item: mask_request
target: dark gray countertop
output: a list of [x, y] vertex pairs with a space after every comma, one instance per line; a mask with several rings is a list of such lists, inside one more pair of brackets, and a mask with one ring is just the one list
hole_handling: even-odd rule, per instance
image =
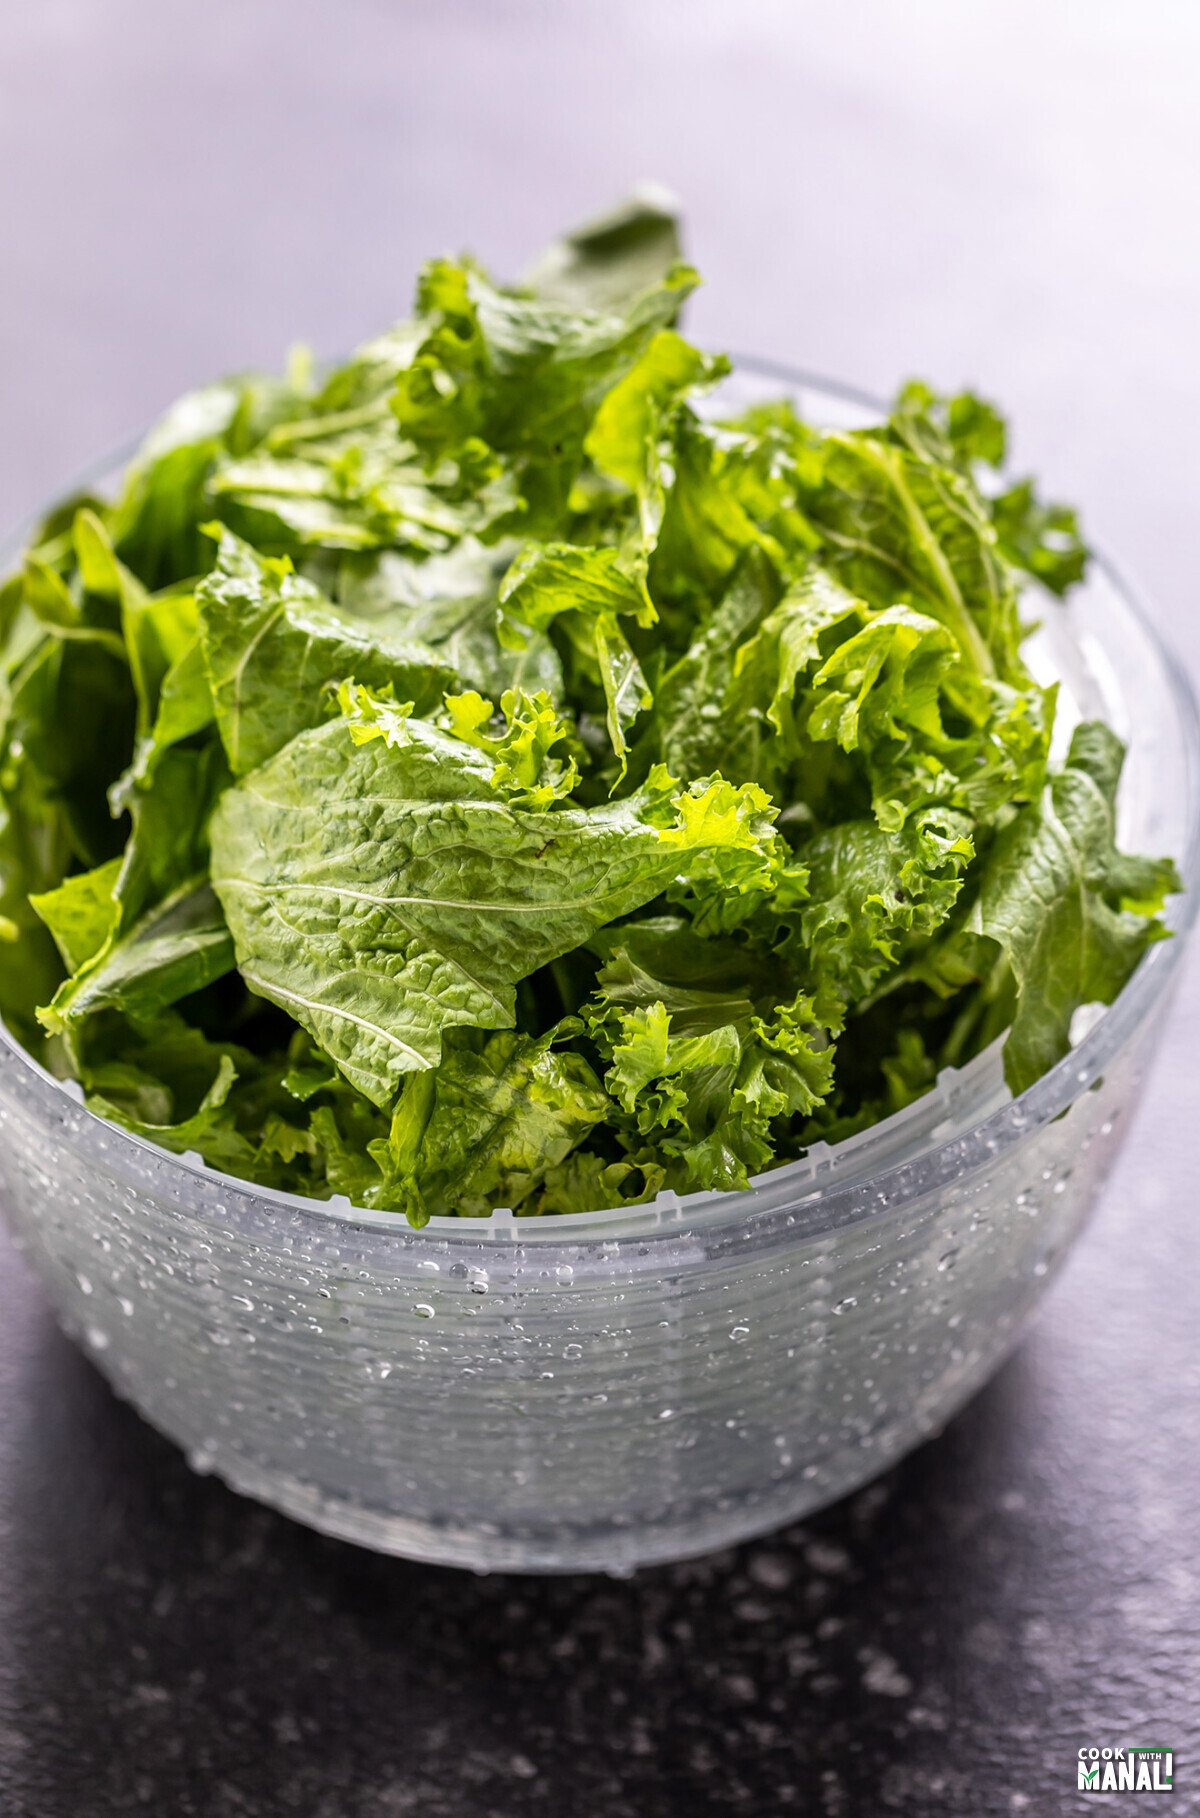
[[[1200, 16], [1188, 0], [884, 4], [489, 4], [216, 0], [203, 8], [49, 0], [0, 19], [0, 207], [7, 264], [0, 294], [0, 515], [10, 521], [199, 375], [274, 355], [299, 334], [335, 351], [404, 308], [418, 255], [449, 242], [513, 268], [542, 236], [644, 174], [661, 176], [689, 199], [693, 250], [710, 277], [693, 331], [885, 390], [911, 369], [991, 387], [1019, 418], [1018, 456], [1088, 507], [1089, 524], [1145, 581], [1165, 627], [1200, 672], [1195, 546], [1200, 297]], [[126, 1409], [56, 1331], [37, 1289], [0, 1239], [0, 1813], [5, 1818], [103, 1818], [144, 1809], [176, 1818], [357, 1818], [774, 1812], [950, 1818], [1088, 1811], [1074, 1790], [1077, 1747], [1151, 1741], [1178, 1750], [1174, 1808], [1200, 1812], [1200, 1251], [1195, 1242], [1198, 976], [1191, 967], [1134, 1133], [1095, 1222], [1013, 1362], [941, 1438], [849, 1503], [768, 1541], [631, 1581], [479, 1579], [377, 1558], [312, 1536], [202, 1480]]]

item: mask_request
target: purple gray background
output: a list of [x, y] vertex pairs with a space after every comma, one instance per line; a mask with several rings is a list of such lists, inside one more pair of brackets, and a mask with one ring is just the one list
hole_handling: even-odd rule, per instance
[[[1016, 459], [1085, 508], [1087, 528], [1141, 580], [1194, 675], [1200, 672], [1200, 10], [1192, 0], [860, 0], [854, 4], [624, 0], [402, 4], [379, 0], [9, 0], [0, 15], [0, 519], [14, 520], [195, 381], [225, 367], [275, 362], [295, 339], [332, 355], [404, 311], [423, 255], [467, 247], [510, 274], [558, 227], [607, 204], [638, 178], [658, 178], [684, 199], [690, 250], [708, 279], [689, 320], [695, 336], [887, 390], [912, 372], [993, 392], [1017, 418]], [[940, 1442], [852, 1504], [772, 1542], [628, 1585], [481, 1582], [375, 1560], [309, 1537], [201, 1482], [121, 1408], [56, 1334], [37, 1292], [0, 1239], [0, 1810], [8, 1818], [128, 1812], [333, 1818], [586, 1812], [975, 1815], [1087, 1811], [1071, 1789], [1079, 1744], [1150, 1741], [1176, 1747], [1179, 1809], [1200, 1809], [1200, 1250], [1195, 1242], [1199, 985], [1193, 965], [1138, 1125], [1095, 1225], [1016, 1360]]]

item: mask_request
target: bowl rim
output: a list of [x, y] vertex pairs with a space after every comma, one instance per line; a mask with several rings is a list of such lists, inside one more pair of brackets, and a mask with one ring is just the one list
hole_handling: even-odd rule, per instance
[[[1144, 596], [1104, 552], [1093, 549], [1093, 565], [1129, 613], [1161, 670], [1182, 745], [1187, 832], [1178, 860], [1185, 891], [1173, 899], [1170, 923], [1175, 938], [1153, 944], [1113, 1004], [1104, 1006], [1069, 1053], [1015, 1099], [1003, 1087], [998, 1058], [1003, 1037], [960, 1070], [945, 1069], [928, 1093], [905, 1109], [832, 1148], [821, 1143], [735, 1192], [663, 1193], [646, 1204], [537, 1218], [498, 1208], [488, 1218], [435, 1217], [416, 1230], [400, 1214], [356, 1207], [343, 1195], [318, 1200], [255, 1184], [212, 1168], [195, 1152], [175, 1154], [86, 1109], [78, 1083], [59, 1080], [30, 1055], [0, 1017], [0, 1077], [9, 1073], [51, 1122], [71, 1118], [74, 1138], [111, 1157], [126, 1152], [158, 1176], [168, 1198], [179, 1177], [214, 1203], [190, 1211], [228, 1223], [237, 1202], [252, 1223], [287, 1215], [346, 1237], [352, 1232], [428, 1252], [433, 1245], [491, 1263], [503, 1247], [534, 1245], [543, 1261], [556, 1251], [576, 1258], [599, 1251], [606, 1259], [635, 1251], [649, 1258], [663, 1239], [752, 1243], [782, 1219], [800, 1235], [819, 1236], [894, 1211], [996, 1162], [1003, 1148], [1061, 1115], [1082, 1092], [1100, 1083], [1104, 1067], [1162, 996], [1177, 969], [1200, 908], [1200, 709], [1193, 683], [1144, 604]], [[732, 355], [732, 376], [781, 385], [795, 395], [809, 393], [876, 414], [887, 407], [868, 390], [772, 359]], [[51, 503], [87, 490], [129, 462], [141, 442], [138, 437], [90, 463]], [[16, 556], [43, 514], [36, 509], [0, 538], [0, 567]]]

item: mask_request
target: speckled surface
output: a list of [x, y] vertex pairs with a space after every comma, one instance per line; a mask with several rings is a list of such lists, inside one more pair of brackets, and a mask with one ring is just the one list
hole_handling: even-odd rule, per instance
[[[1019, 459], [1048, 473], [1145, 582], [1194, 668], [1200, 667], [1194, 544], [1200, 283], [1199, 13], [1191, 2], [865, 1], [852, 9], [770, 0], [583, 6], [311, 0], [219, 0], [188, 10], [137, 0], [47, 0], [0, 17], [0, 208], [7, 261], [0, 296], [0, 501], [9, 520], [196, 376], [309, 335], [333, 351], [388, 317], [429, 245], [470, 243], [510, 268], [539, 236], [640, 174], [660, 174], [691, 198], [695, 248], [711, 279], [694, 316], [697, 333], [886, 388], [912, 368], [989, 384], [1020, 418]], [[942, 1437], [856, 1500], [774, 1540], [630, 1581], [478, 1579], [381, 1560], [311, 1536], [190, 1475], [179, 1457], [120, 1406], [58, 1332], [23, 1267], [0, 1242], [0, 1813], [5, 1818], [107, 1818], [144, 1810], [177, 1818], [492, 1818], [814, 1813], [817, 1818], [1053, 1818], [1090, 1809], [1073, 1791], [1078, 1746], [1144, 1740], [1177, 1748], [1175, 1811], [1200, 1810], [1200, 1306], [1195, 1116], [1200, 975], [1193, 964], [1135, 1130], [1099, 1215], [1014, 1361]], [[769, 245], [775, 290], [763, 296], [752, 269]]]

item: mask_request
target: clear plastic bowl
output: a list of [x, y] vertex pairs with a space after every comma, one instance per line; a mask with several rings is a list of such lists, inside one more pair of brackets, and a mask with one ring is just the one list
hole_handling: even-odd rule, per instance
[[[1049, 606], [1031, 660], [1064, 681], [1064, 721], [1099, 710], [1130, 743], [1120, 830], [1127, 845], [1177, 857], [1190, 892], [1173, 906], [1178, 939], [1153, 946], [1117, 1004], [1094, 1017], [1067, 1058], [1014, 1103], [991, 1051], [873, 1132], [770, 1173], [748, 1194], [664, 1197], [643, 1209], [541, 1220], [435, 1221], [417, 1233], [396, 1217], [260, 1191], [150, 1146], [91, 1115], [0, 1030], [0, 1185], [9, 1223], [68, 1331], [82, 1341], [112, 1384], [203, 1470], [313, 1526], [384, 1551], [473, 1568], [622, 1571], [711, 1549], [789, 1521], [852, 1490], [940, 1428], [999, 1365], [1088, 1215], [1131, 1115], [1198, 899], [1198, 730], [1192, 693], [1128, 592], [1102, 563], [1070, 606]], [[816, 420], [854, 423], [871, 407], [853, 393], [744, 361], [734, 384], [742, 400], [790, 391]]]

